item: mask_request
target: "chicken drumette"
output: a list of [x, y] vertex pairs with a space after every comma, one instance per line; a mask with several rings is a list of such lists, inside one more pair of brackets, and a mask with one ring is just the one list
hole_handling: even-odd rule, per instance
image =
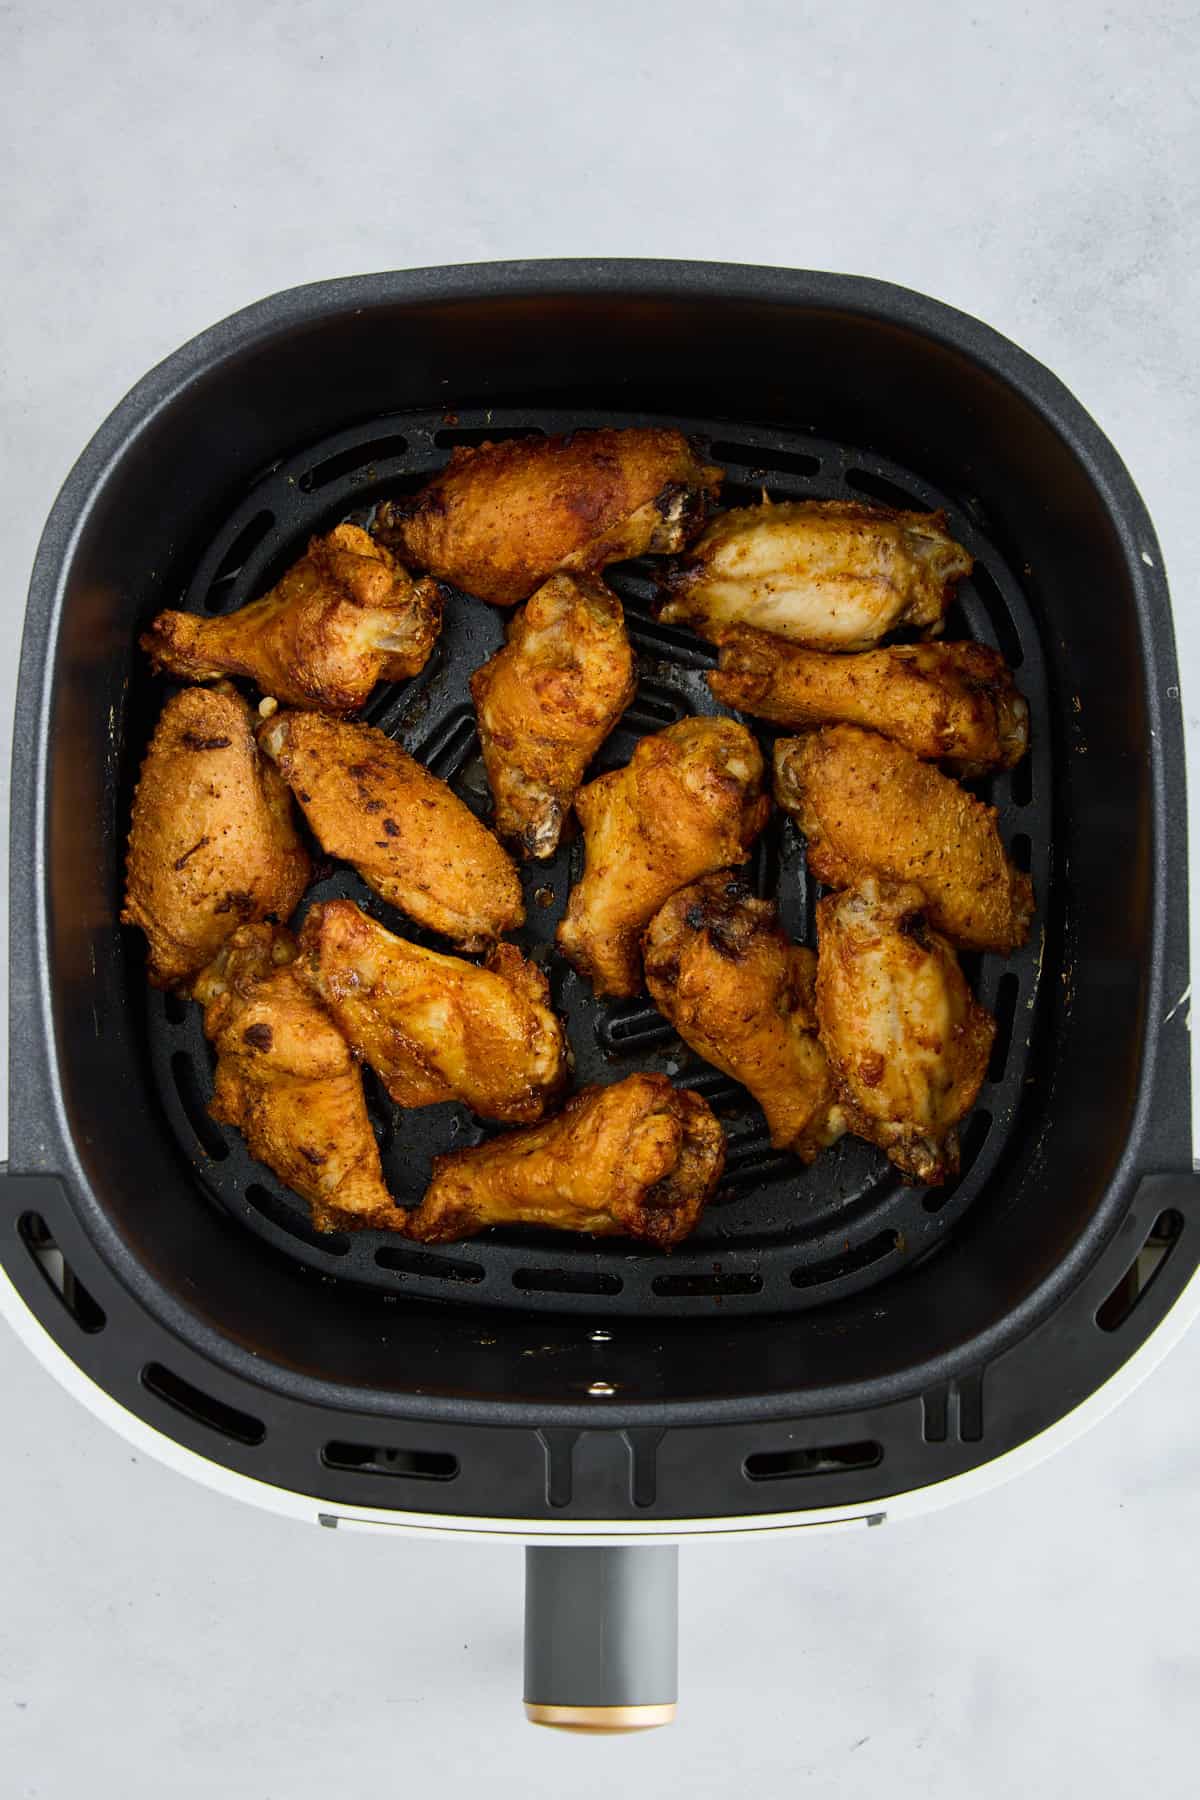
[[132, 810], [122, 922], [140, 927], [149, 941], [148, 978], [158, 988], [184, 985], [199, 972], [240, 924], [274, 915], [285, 920], [297, 905], [310, 876], [310, 861], [298, 837], [288, 788], [255, 746], [252, 709], [227, 684], [215, 689], [191, 688], [171, 698], [163, 709], [143, 763]]
[[720, 470], [702, 463], [679, 430], [605, 428], [546, 438], [522, 438], [455, 450], [447, 467], [415, 496], [383, 505], [375, 529], [408, 563], [494, 604], [512, 605], [526, 598], [556, 570], [595, 571], [609, 563], [648, 553], [669, 553], [682, 549], [699, 527], [723, 477]]
[[311, 541], [306, 553], [265, 596], [225, 616], [205, 617], [175, 610], [160, 613], [140, 641], [157, 668], [187, 680], [206, 681], [228, 673], [252, 679], [263, 693], [290, 705], [344, 715], [362, 708], [378, 680], [399, 681], [417, 674], [427, 662], [441, 626], [441, 599], [435, 581], [415, 581], [387, 550], [356, 525], [344, 524]]
[[505, 646], [473, 674], [470, 685], [478, 719], [483, 757], [495, 803], [495, 827], [502, 837], [518, 840], [526, 857], [545, 858], [552, 856], [587, 765], [631, 700], [635, 690], [634, 661], [619, 601], [597, 577], [561, 574], [544, 583], [512, 621]]
[[637, 1074], [610, 1087], [588, 1087], [572, 1098], [558, 1117], [434, 1159], [432, 1181], [419, 1207], [407, 1215], [407, 1235], [431, 1244], [467, 1237], [494, 1225], [520, 1223], [603, 1236], [624, 1235], [667, 1249], [682, 1240], [694, 1227], [724, 1168], [725, 1143], [722, 1128], [706, 1102], [697, 1094], [673, 1088], [666, 1076]]

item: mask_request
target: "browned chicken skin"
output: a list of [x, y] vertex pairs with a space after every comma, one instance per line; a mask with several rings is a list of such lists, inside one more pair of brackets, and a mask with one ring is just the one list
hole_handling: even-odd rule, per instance
[[478, 949], [524, 922], [524, 907], [517, 870], [496, 840], [452, 791], [382, 732], [364, 724], [330, 719], [311, 711], [278, 714], [259, 728], [259, 741], [294, 791], [323, 850], [354, 865], [372, 889], [417, 922], [445, 934], [465, 949]]
[[818, 906], [819, 957], [816, 996], [822, 1041], [836, 1072], [849, 1129], [881, 1147], [907, 1177], [925, 1183], [941, 1183], [959, 1168], [958, 1124], [974, 1104], [987, 1069], [995, 1024], [973, 997], [950, 944], [928, 925], [924, 896], [918, 887], [866, 877], [852, 888], [823, 899]]
[[217, 689], [190, 688], [166, 703], [145, 756], [133, 804], [121, 922], [140, 927], [149, 945], [148, 978], [155, 987], [185, 985], [208, 963], [239, 924], [273, 915], [286, 920], [296, 906], [310, 877], [310, 861], [298, 837], [288, 790], [274, 768], [260, 756], [253, 735], [254, 716], [246, 702], [227, 685]]
[[434, 1159], [432, 1181], [419, 1207], [408, 1215], [407, 1235], [425, 1243], [465, 1238], [494, 1225], [521, 1223], [604, 1236], [623, 1235], [666, 1249], [681, 1241], [694, 1227], [721, 1174], [725, 1153], [724, 1131], [702, 1097], [673, 1087], [665, 1076], [636, 1074], [610, 1087], [588, 1087], [572, 1098], [558, 1117]]
[[500, 836], [519, 841], [525, 856], [543, 859], [553, 855], [587, 765], [635, 693], [634, 660], [619, 601], [597, 577], [559, 574], [544, 583], [512, 621], [505, 646], [473, 674], [470, 685], [478, 719], [483, 757], [495, 803], [495, 825]]
[[540, 1119], [567, 1079], [567, 1053], [562, 1027], [548, 1005], [549, 989], [545, 976], [511, 944], [495, 945], [484, 967], [423, 948], [393, 935], [345, 899], [311, 906], [304, 923], [297, 974], [319, 996], [356, 1055], [376, 1069], [394, 1102], [409, 1109], [457, 1099], [482, 1117], [515, 1124]]
[[846, 887], [868, 873], [917, 884], [925, 894], [930, 924], [964, 948], [1009, 952], [1027, 941], [1033, 909], [1032, 881], [1011, 863], [997, 830], [996, 809], [983, 804], [947, 776], [888, 739], [850, 725], [834, 725], [801, 738], [778, 740], [775, 749], [775, 796], [806, 834], [809, 869], [820, 882], [833, 887]]
[[1029, 709], [1000, 653], [973, 642], [905, 644], [849, 655], [810, 650], [748, 627], [734, 627], [720, 637], [720, 668], [707, 677], [714, 696], [723, 704], [793, 730], [837, 721], [866, 726], [898, 742], [922, 759], [953, 763], [965, 778], [1016, 765], [1029, 747]]
[[693, 1050], [747, 1088], [765, 1112], [774, 1148], [791, 1150], [807, 1162], [843, 1133], [845, 1124], [835, 1104], [832, 1072], [817, 1037], [813, 988], [817, 958], [809, 948], [789, 942], [779, 926], [776, 906], [754, 897], [745, 883], [726, 872], [707, 876], [674, 894], [652, 920], [643, 939], [646, 982], [656, 1006]]
[[700, 462], [683, 434], [675, 429], [600, 429], [554, 437], [515, 439], [455, 450], [447, 467], [414, 497], [384, 505], [376, 525], [377, 534], [410, 564], [496, 605], [512, 605], [525, 599], [555, 570], [595, 571], [609, 563], [642, 554], [680, 551], [700, 526], [708, 505], [715, 499], [723, 472]]
[[307, 550], [268, 594], [228, 615], [211, 617], [176, 611], [161, 612], [140, 641], [157, 668], [187, 680], [206, 681], [228, 673], [252, 679], [263, 693], [289, 705], [345, 715], [361, 709], [379, 680], [400, 681], [423, 669], [441, 628], [441, 598], [435, 581], [414, 581], [386, 549], [357, 526], [342, 523], [325, 536], [312, 539]]
[[196, 982], [194, 993], [205, 1009], [204, 1027], [217, 1052], [215, 1090], [210, 1111], [215, 1120], [240, 1130], [253, 1156], [309, 1204], [314, 1225], [323, 1232], [346, 1228], [403, 1229], [404, 1212], [395, 1206], [384, 1184], [377, 1145], [365, 1107], [361, 1075], [343, 1038], [323, 1008], [296, 978], [293, 962], [297, 949], [289, 933], [267, 925], [241, 927]]
[[668, 597], [661, 613], [665, 620], [686, 622], [705, 637], [714, 638], [737, 623], [771, 632], [816, 649], [850, 651], [870, 648], [897, 626], [916, 626], [936, 636], [958, 580], [970, 572], [972, 556], [949, 536], [944, 514], [908, 512], [844, 501], [796, 501], [730, 510], [719, 515], [665, 580]]
[[744, 726], [725, 718], [689, 717], [639, 742], [628, 765], [599, 777], [579, 792], [575, 803], [587, 844], [584, 876], [573, 889], [556, 937], [560, 950], [593, 984], [597, 995], [632, 996], [642, 989], [640, 933], [664, 901], [682, 885], [716, 869], [744, 863], [771, 807], [761, 788], [763, 766], [758, 744]]

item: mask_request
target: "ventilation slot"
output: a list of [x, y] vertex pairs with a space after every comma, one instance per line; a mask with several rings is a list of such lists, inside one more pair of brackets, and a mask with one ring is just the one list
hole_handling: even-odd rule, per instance
[[683, 718], [687, 710], [686, 703], [674, 695], [647, 684], [640, 688], [635, 698], [622, 716], [620, 724], [639, 733], [656, 732]]
[[792, 452], [786, 452], [773, 448], [769, 450], [725, 441], [710, 443], [707, 453], [715, 463], [732, 463], [748, 470], [751, 476], [765, 481], [780, 473], [809, 477], [819, 474], [822, 465], [818, 457]]
[[250, 1446], [260, 1445], [266, 1437], [266, 1426], [258, 1419], [197, 1388], [159, 1363], [150, 1362], [141, 1370], [141, 1383], [152, 1395], [175, 1410], [225, 1438]]
[[412, 751], [413, 755], [442, 780], [450, 781], [477, 748], [477, 731], [474, 713], [469, 710], [455, 711], [443, 721], [440, 728], [428, 743]]
[[659, 1446], [667, 1433], [652, 1427], [636, 1427], [625, 1430], [622, 1434], [628, 1448], [630, 1457], [630, 1491], [634, 1506], [640, 1509], [651, 1507], [657, 1498], [657, 1458]]
[[757, 1482], [854, 1472], [879, 1466], [883, 1459], [883, 1447], [874, 1439], [854, 1442], [775, 1452], [761, 1452], [748, 1455], [743, 1464], [743, 1472], [749, 1480]]
[[1025, 659], [1019, 634], [1002, 592], [990, 570], [977, 560], [969, 580], [982, 601], [995, 634], [1002, 655], [1011, 669], [1019, 668]]
[[163, 1007], [163, 1013], [168, 1023], [173, 1026], [179, 1026], [186, 1022], [189, 1015], [189, 1008], [183, 997], [171, 990], [165, 990], [162, 995]]
[[259, 1183], [250, 1183], [245, 1190], [245, 1198], [249, 1205], [278, 1229], [312, 1247], [336, 1256], [346, 1255], [351, 1247], [348, 1235], [342, 1232], [318, 1232], [307, 1218]]
[[762, 1289], [763, 1281], [760, 1275], [752, 1273], [726, 1273], [715, 1271], [708, 1274], [681, 1275], [675, 1276], [665, 1275], [654, 1277], [652, 1284], [654, 1293], [665, 1298], [721, 1297], [758, 1294]]
[[635, 646], [650, 657], [665, 658], [690, 668], [708, 670], [717, 666], [717, 651], [692, 633], [627, 609], [626, 622], [629, 635]]
[[206, 611], [221, 612], [230, 604], [234, 594], [234, 585], [248, 557], [258, 547], [275, 524], [275, 514], [265, 509], [258, 513], [246, 524], [230, 546], [217, 569], [205, 598]]
[[522, 1268], [515, 1271], [512, 1277], [513, 1285], [519, 1290], [538, 1293], [613, 1295], [620, 1293], [624, 1284], [619, 1276], [610, 1273], [548, 1269]]
[[1033, 795], [1033, 766], [1032, 757], [1027, 753], [1010, 772], [1010, 790], [1011, 804], [1022, 809], [1031, 803]]
[[435, 432], [433, 441], [439, 448], [472, 447], [512, 440], [539, 438], [546, 435], [541, 429], [534, 427], [515, 427], [505, 428], [484, 427], [443, 429]]
[[207, 1155], [214, 1160], [223, 1160], [229, 1153], [227, 1144], [219, 1128], [210, 1116], [192, 1057], [184, 1052], [176, 1052], [171, 1059], [171, 1068], [180, 1102], [199, 1143]]
[[1160, 1273], [1183, 1228], [1182, 1214], [1170, 1208], [1158, 1216], [1137, 1254], [1119, 1281], [1098, 1309], [1095, 1316], [1097, 1325], [1106, 1332], [1114, 1332], [1124, 1324]]
[[477, 1284], [484, 1280], [485, 1271], [482, 1265], [462, 1259], [445, 1258], [419, 1250], [388, 1246], [376, 1250], [375, 1261], [379, 1267], [401, 1274], [432, 1278], [456, 1284]]
[[864, 1244], [837, 1257], [793, 1270], [791, 1276], [792, 1285], [803, 1288], [813, 1287], [837, 1281], [873, 1265], [896, 1250], [898, 1246], [898, 1233], [892, 1229], [879, 1233]]
[[1003, 1078], [1008, 1060], [1020, 984], [1018, 975], [1010, 971], [1001, 976], [993, 1009], [996, 1025], [996, 1029], [987, 1074], [988, 1082], [997, 1083]]
[[451, 1453], [368, 1445], [345, 1441], [330, 1441], [322, 1448], [321, 1461], [327, 1468], [356, 1474], [442, 1482], [454, 1480], [460, 1472], [459, 1459]]
[[75, 1275], [58, 1246], [45, 1220], [38, 1214], [29, 1211], [18, 1220], [19, 1236], [46, 1282], [81, 1330], [90, 1335], [97, 1333], [106, 1326], [106, 1313]]
[[407, 438], [397, 435], [354, 446], [319, 463], [299, 478], [298, 485], [303, 492], [313, 492], [335, 481], [340, 477], [361, 471], [362, 480], [372, 479], [376, 472], [376, 464], [403, 456], [408, 450]]
[[1018, 869], [1026, 873], [1030, 872], [1032, 844], [1029, 835], [1025, 833], [1018, 833], [1013, 836], [1010, 845], [1010, 854], [1013, 862]]
[[634, 1009], [613, 1010], [597, 1018], [595, 1030], [598, 1042], [608, 1054], [628, 1056], [646, 1052], [669, 1041], [675, 1036], [674, 1027], [654, 1009], [639, 1003]]
[[846, 470], [845, 481], [852, 489], [892, 508], [926, 512], [930, 510], [926, 502], [879, 474], [859, 468]]

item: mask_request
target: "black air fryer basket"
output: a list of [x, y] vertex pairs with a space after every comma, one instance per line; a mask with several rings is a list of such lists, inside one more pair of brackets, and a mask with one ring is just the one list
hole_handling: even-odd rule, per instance
[[[308, 1501], [326, 1523], [366, 1517], [614, 1540], [850, 1511], [877, 1520], [893, 1498], [962, 1476], [1052, 1430], [1113, 1376], [1169, 1314], [1200, 1257], [1200, 1217], [1190, 1149], [1183, 737], [1166, 583], [1149, 517], [1113, 448], [1056, 378], [986, 326], [918, 295], [870, 280], [731, 266], [617, 261], [486, 265], [331, 281], [277, 295], [212, 328], [147, 376], [92, 439], [55, 505], [33, 575], [22, 658], [13, 772], [10, 1172], [0, 1191], [0, 1253], [18, 1305], [119, 1408], [210, 1464]], [[264, 591], [315, 533], [421, 484], [458, 444], [600, 423], [680, 425], [727, 474], [722, 500], [850, 496], [945, 512], [976, 560], [946, 627], [1000, 648], [1032, 704], [1033, 754], [984, 784], [1014, 858], [1032, 872], [1039, 909], [1027, 950], [963, 960], [999, 1031], [979, 1107], [964, 1125], [962, 1175], [942, 1190], [904, 1187], [878, 1152], [849, 1138], [809, 1169], [770, 1150], [762, 1117], [742, 1090], [694, 1057], [646, 1002], [601, 1004], [561, 961], [546, 962], [584, 1082], [652, 1068], [704, 1093], [728, 1126], [727, 1181], [695, 1236], [668, 1258], [629, 1244], [509, 1230], [436, 1251], [379, 1233], [319, 1236], [298, 1201], [206, 1115], [212, 1068], [196, 1008], [146, 988], [141, 941], [116, 926], [132, 782], [164, 691], [135, 647], [138, 631], [164, 605], [223, 612]], [[499, 613], [452, 594], [442, 643], [420, 677], [379, 693], [366, 713], [484, 812], [488, 801], [465, 678], [502, 640]], [[715, 658], [698, 637], [655, 621], [649, 561], [612, 569], [639, 657], [639, 693], [596, 766], [624, 763], [639, 735], [714, 705], [703, 677]], [[400, 1115], [368, 1076], [368, 1094], [392, 1191], [415, 1201], [435, 1151], [478, 1141], [486, 1128], [457, 1106]], [[814, 940], [802, 838], [777, 816], [750, 869], [793, 933]], [[577, 842], [525, 874], [530, 940], [547, 951], [581, 857]], [[341, 868], [320, 879], [316, 898], [348, 892], [396, 929], [398, 918]], [[562, 1598], [549, 1572], [529, 1591], [549, 1619]]]

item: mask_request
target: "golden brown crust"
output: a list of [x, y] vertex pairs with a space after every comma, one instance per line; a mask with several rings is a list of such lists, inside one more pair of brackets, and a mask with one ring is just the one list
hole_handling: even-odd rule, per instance
[[707, 677], [714, 696], [723, 704], [792, 730], [841, 721], [868, 727], [900, 743], [921, 759], [950, 762], [966, 777], [1013, 766], [1029, 748], [1029, 709], [999, 651], [971, 642], [900, 645], [848, 655], [806, 649], [774, 635], [739, 625], [719, 635], [720, 667]]
[[377, 894], [419, 923], [445, 934], [463, 948], [477, 949], [524, 922], [524, 906], [517, 871], [499, 843], [450, 789], [379, 730], [362, 724], [331, 719], [311, 711], [278, 714], [259, 727], [259, 740], [296, 795], [320, 844], [329, 854], [351, 862]]
[[320, 1004], [296, 978], [294, 939], [267, 924], [240, 928], [195, 984], [195, 996], [205, 1008], [205, 1030], [218, 1054], [211, 1116], [240, 1130], [253, 1156], [308, 1203], [316, 1229], [403, 1229], [404, 1217], [384, 1185], [378, 1149], [365, 1106], [361, 1075], [342, 1036]]
[[497, 605], [512, 605], [526, 598], [556, 570], [595, 571], [611, 562], [651, 552], [679, 551], [700, 526], [707, 506], [715, 499], [723, 472], [703, 464], [677, 429], [602, 429], [555, 437], [515, 439], [455, 450], [447, 467], [414, 497], [381, 507], [376, 532], [409, 563]]
[[819, 948], [816, 1001], [822, 1041], [835, 1071], [849, 1129], [881, 1147], [907, 1178], [933, 1185], [955, 1175], [959, 1167], [958, 1123], [974, 1105], [987, 1069], [996, 1024], [973, 997], [949, 942], [928, 926], [924, 897], [918, 886], [881, 881], [869, 875], [852, 888], [823, 899], [817, 908]]
[[634, 660], [619, 601], [597, 577], [559, 574], [544, 583], [512, 621], [505, 646], [473, 674], [470, 685], [479, 724], [482, 752], [495, 804], [495, 827], [500, 836], [518, 841], [525, 856], [545, 859], [554, 853], [587, 765], [635, 694]]
[[996, 826], [997, 809], [984, 805], [952, 780], [896, 743], [854, 726], [836, 725], [800, 738], [778, 740], [775, 749], [775, 797], [806, 834], [809, 871], [821, 882], [834, 888], [849, 886], [868, 873], [916, 883], [925, 895], [931, 924], [962, 947], [1008, 952], [1027, 941], [1033, 910], [1032, 882], [1010, 862]]
[[260, 757], [254, 741], [251, 709], [231, 688], [191, 688], [167, 701], [147, 750], [133, 804], [126, 865], [126, 892], [120, 922], [140, 927], [148, 940], [148, 979], [157, 988], [187, 984], [214, 955], [239, 924], [273, 915], [286, 920], [297, 904], [309, 879], [310, 862], [296, 831], [289, 793], [275, 770]]
[[433, 580], [414, 581], [387, 550], [356, 525], [344, 524], [310, 541], [307, 551], [266, 595], [226, 616], [208, 617], [173, 610], [160, 613], [140, 641], [158, 669], [188, 680], [207, 681], [228, 673], [252, 679], [263, 693], [289, 705], [345, 715], [361, 709], [379, 680], [399, 681], [417, 674], [427, 662], [441, 626], [441, 597]]
[[673, 895], [652, 919], [643, 939], [646, 982], [655, 1004], [693, 1050], [747, 1088], [765, 1112], [775, 1148], [791, 1150], [809, 1163], [846, 1128], [834, 1104], [833, 1075], [817, 1037], [813, 992], [816, 958], [812, 950], [789, 942], [779, 926], [776, 906], [755, 898], [745, 883], [726, 871], [696, 881]]
[[682, 885], [714, 870], [744, 863], [771, 807], [761, 788], [763, 765], [757, 743], [745, 727], [730, 719], [689, 717], [639, 742], [628, 766], [595, 779], [578, 794], [575, 807], [586, 837], [585, 875], [573, 889], [556, 937], [561, 952], [592, 982], [597, 995], [632, 996], [642, 989], [640, 933], [665, 900]]
[[434, 1158], [432, 1180], [420, 1206], [408, 1216], [407, 1235], [423, 1242], [445, 1242], [470, 1236], [493, 1225], [520, 1223], [593, 1234], [631, 1236], [667, 1250], [694, 1228], [724, 1166], [725, 1144], [722, 1128], [705, 1101], [691, 1092], [674, 1089], [665, 1076], [638, 1074], [610, 1087], [588, 1087], [572, 1098], [558, 1118], [502, 1135], [479, 1146]]
[[311, 906], [304, 922], [297, 974], [319, 997], [356, 1055], [372, 1065], [396, 1104], [410, 1109], [457, 1099], [483, 1117], [517, 1124], [541, 1119], [567, 1079], [566, 1046], [561, 1024], [550, 1009], [547, 979], [512, 944], [497, 945], [484, 967], [428, 950], [393, 935], [346, 899]]

